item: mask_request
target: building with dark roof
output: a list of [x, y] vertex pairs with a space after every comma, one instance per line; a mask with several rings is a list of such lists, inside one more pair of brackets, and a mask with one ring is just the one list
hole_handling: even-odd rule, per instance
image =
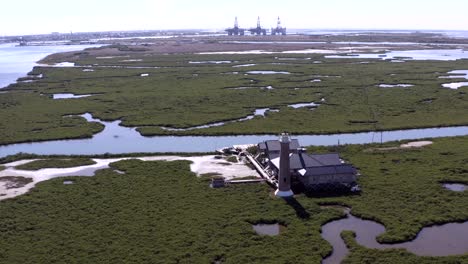
[[[344, 162], [337, 153], [317, 154], [310, 154], [306, 153], [304, 148], [301, 148], [298, 139], [291, 139], [290, 144], [289, 163], [290, 173], [293, 181], [299, 182], [307, 188], [315, 188], [324, 185], [338, 185], [350, 187], [355, 185], [357, 178], [357, 171], [353, 166]], [[258, 148], [261, 154], [256, 159], [264, 166], [266, 171], [272, 175], [278, 175], [280, 168], [280, 150], [281, 148], [279, 140], [268, 140], [258, 144]]]

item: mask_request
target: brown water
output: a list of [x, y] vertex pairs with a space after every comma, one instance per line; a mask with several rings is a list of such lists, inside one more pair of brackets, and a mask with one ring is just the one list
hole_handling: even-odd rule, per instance
[[322, 260], [322, 264], [340, 263], [349, 252], [349, 251], [340, 235], [342, 231], [349, 230], [356, 233], [356, 241], [361, 245], [370, 248], [380, 249], [401, 248], [420, 256], [444, 256], [464, 254], [468, 253], [468, 221], [461, 223], [451, 223], [423, 228], [414, 240], [402, 243], [394, 244], [381, 244], [376, 241], [376, 237], [385, 232], [385, 227], [377, 222], [361, 219], [351, 215], [349, 208], [342, 208], [347, 214], [346, 218], [330, 222], [322, 227], [322, 237], [330, 243], [333, 247], [333, 254]]

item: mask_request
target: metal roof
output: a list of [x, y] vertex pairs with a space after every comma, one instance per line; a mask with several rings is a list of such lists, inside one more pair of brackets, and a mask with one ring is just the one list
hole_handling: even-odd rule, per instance
[[[300, 157], [300, 154], [292, 153], [289, 155], [290, 161], [290, 169], [293, 170], [298, 170], [303, 168]], [[278, 169], [279, 169], [280, 158], [278, 153], [278, 155], [275, 158], [271, 159], [271, 163]]]
[[[328, 175], [333, 175], [337, 174], [344, 175], [351, 177], [356, 174], [356, 169], [351, 165], [343, 163], [337, 153], [315, 154], [308, 154], [301, 151], [297, 151], [300, 147], [298, 139], [292, 139], [290, 145], [291, 152], [289, 156], [290, 162], [290, 169], [296, 171], [301, 175], [305, 177], [309, 176]], [[262, 142], [258, 144], [259, 149], [267, 154], [273, 166], [279, 169], [281, 143], [277, 140], [267, 140], [269, 141]]]
[[326, 166], [333, 165], [339, 165], [341, 164], [341, 160], [338, 154], [336, 153], [329, 153], [327, 154], [311, 154], [313, 155], [306, 154], [302, 155], [302, 156], [304, 160], [304, 167]]
[[[279, 152], [281, 147], [280, 142], [277, 140], [267, 140], [269, 141], [265, 141], [258, 144], [259, 148], [263, 151], [274, 152], [278, 151]], [[301, 148], [300, 147], [298, 139], [292, 139], [289, 146], [290, 150], [295, 150], [299, 148]]]
[[356, 172], [355, 168], [350, 165], [346, 164], [341, 164], [343, 165], [326, 166], [318, 167], [305, 168], [305, 173], [302, 171], [301, 175], [306, 177], [309, 176], [327, 175], [342, 174], [347, 175], [351, 177], [355, 175], [357, 173]]
[[[291, 169], [297, 169], [315, 167], [331, 166], [336, 165], [341, 165], [342, 163], [339, 157], [339, 155], [334, 153], [330, 154], [324, 154], [314, 155], [316, 154], [311, 155], [303, 152], [297, 153], [290, 153], [290, 165]], [[279, 153], [270, 153], [269, 156], [273, 164], [278, 168], [279, 166]]]

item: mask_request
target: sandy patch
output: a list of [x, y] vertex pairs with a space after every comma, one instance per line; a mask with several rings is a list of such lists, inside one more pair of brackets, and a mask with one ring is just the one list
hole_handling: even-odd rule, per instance
[[418, 148], [426, 146], [433, 144], [433, 142], [431, 141], [414, 141], [416, 142], [411, 142], [404, 144], [400, 145], [400, 148]]
[[0, 200], [11, 198], [24, 194], [34, 187], [35, 183], [33, 182], [27, 184], [22, 187], [18, 188], [12, 188], [13, 182], [7, 181], [0, 181]]
[[228, 180], [241, 177], [253, 176], [258, 175], [256, 171], [251, 169], [243, 163], [229, 163], [232, 165], [225, 165], [227, 161], [220, 159], [215, 159], [215, 156], [209, 156], [189, 157], [169, 156], [151, 157], [137, 158], [146, 161], [164, 160], [168, 161], [183, 160], [188, 160], [192, 162], [190, 166], [191, 171], [199, 175], [210, 173], [219, 173]]
[[395, 147], [377, 148], [370, 148], [365, 150], [365, 152], [382, 151], [389, 151], [403, 149], [415, 148], [419, 148], [433, 144], [433, 142], [431, 141], [416, 141], [412, 142], [409, 142], [405, 144], [401, 144], [399, 147]]
[[240, 177], [253, 176], [257, 175], [256, 171], [251, 169], [243, 163], [228, 163], [222, 159], [217, 159], [212, 155], [208, 156], [187, 157], [173, 156], [162, 156], [146, 157], [126, 158], [104, 159], [93, 159], [97, 164], [90, 165], [67, 168], [49, 168], [41, 169], [36, 171], [20, 170], [15, 169], [14, 167], [34, 161], [34, 159], [24, 160], [3, 164], [6, 170], [0, 171], [0, 177], [9, 176], [14, 176], [30, 178], [34, 181], [22, 187], [9, 189], [7, 187], [10, 183], [0, 181], [0, 200], [15, 197], [24, 194], [34, 187], [37, 183], [55, 178], [69, 176], [82, 176], [87, 177], [94, 176], [97, 170], [110, 168], [108, 164], [123, 160], [136, 159], [144, 161], [156, 161], [163, 160], [168, 161], [187, 160], [193, 162], [190, 166], [191, 171], [195, 173], [199, 176], [203, 174], [212, 173], [217, 173], [224, 177], [228, 180]]

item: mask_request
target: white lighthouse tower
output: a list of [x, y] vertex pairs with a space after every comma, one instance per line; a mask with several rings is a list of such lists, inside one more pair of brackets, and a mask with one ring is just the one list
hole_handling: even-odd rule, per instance
[[279, 140], [280, 144], [280, 162], [279, 167], [278, 184], [278, 188], [275, 193], [276, 196], [281, 197], [289, 197], [294, 195], [291, 189], [291, 184], [290, 161], [290, 145], [291, 139], [288, 133], [282, 133]]

